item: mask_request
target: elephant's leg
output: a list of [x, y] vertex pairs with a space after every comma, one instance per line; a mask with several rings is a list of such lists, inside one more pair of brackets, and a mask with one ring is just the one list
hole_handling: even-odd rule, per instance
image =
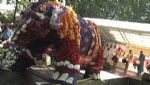
[[60, 83], [66, 85], [74, 85], [78, 84], [76, 83], [78, 75], [80, 72], [80, 62], [79, 64], [80, 59], [78, 47], [74, 44], [75, 43], [70, 41], [69, 45], [68, 43], [64, 44], [62, 48], [61, 47], [55, 58], [55, 69], [56, 69], [51, 78], [57, 83]]
[[88, 70], [85, 70], [84, 78], [89, 78], [91, 76], [88, 76], [92, 73]]
[[100, 79], [100, 72], [103, 68], [104, 60], [103, 54], [104, 56], [104, 49], [102, 48], [100, 48], [97, 54], [97, 59], [95, 63], [93, 71], [94, 73], [93, 72], [94, 79]]
[[96, 79], [100, 79], [100, 70], [95, 70], [95, 71], [92, 69], [87, 69], [89, 70], [85, 70], [84, 78], [91, 78]]
[[56, 81], [61, 82], [61, 84], [68, 85], [76, 85], [77, 83], [76, 84], [77, 78], [79, 73], [80, 65], [76, 64], [78, 65], [76, 65], [68, 61], [58, 61], [60, 62], [56, 62], [56, 69], [51, 78], [55, 80]]
[[55, 71], [52, 76], [51, 78], [54, 80], [51, 82], [56, 83], [58, 83], [62, 85], [77, 85], [77, 82], [78, 76], [74, 74], [66, 72]]
[[71, 63], [69, 64], [65, 67], [66, 66], [60, 66], [56, 67], [56, 69], [54, 73], [53, 74], [52, 79], [54, 79], [56, 81], [61, 82], [61, 84], [68, 85], [74, 85], [78, 84], [76, 83], [78, 76], [78, 72], [75, 70], [79, 69], [78, 65], [77, 68], [74, 64], [74, 67]]
[[100, 72], [103, 67], [104, 60], [103, 57], [103, 49], [102, 47], [99, 51], [96, 59], [92, 59], [95, 60], [90, 62], [95, 62], [95, 64], [94, 65], [90, 65], [85, 68], [85, 73], [84, 78], [92, 77], [94, 79], [100, 79]]

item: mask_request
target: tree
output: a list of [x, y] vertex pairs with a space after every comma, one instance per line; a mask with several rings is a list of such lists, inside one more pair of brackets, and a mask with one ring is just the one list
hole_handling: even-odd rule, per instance
[[[119, 20], [128, 21], [139, 22], [150, 23], [150, 0], [66, 0], [66, 4], [73, 7], [74, 10], [79, 14], [84, 17], [91, 17], [108, 19]], [[22, 10], [22, 9], [26, 8], [27, 4], [32, 0], [7, 0], [8, 5], [9, 4], [13, 4], [18, 1], [18, 4], [16, 3], [18, 6], [15, 7], [17, 12], [20, 12], [20, 9]], [[16, 12], [14, 10], [14, 17]], [[2, 0], [0, 0], [1, 3]], [[45, 0], [41, 0], [43, 1]], [[59, 0], [61, 1], [63, 0]], [[17, 9], [18, 7], [19, 9]], [[15, 18], [14, 19], [15, 21]]]
[[17, 21], [16, 20], [16, 14], [18, 6], [18, 0], [16, 0], [14, 13], [13, 19], [14, 21], [13, 22]]
[[81, 15], [81, 16], [88, 17], [102, 18], [107, 19], [121, 20], [125, 21], [142, 22], [149, 23], [150, 21], [150, 17], [149, 19], [150, 15], [149, 16], [150, 12], [150, 0], [66, 0], [67, 4], [67, 5], [71, 5], [77, 13]]
[[[20, 13], [21, 11], [22, 10], [26, 8], [28, 3], [32, 0], [7, 0], [6, 3], [9, 4], [15, 4], [15, 8], [14, 6], [15, 10], [12, 11], [14, 11], [13, 16], [13, 22], [17, 21], [16, 20], [16, 13]], [[4, 0], [0, 0], [0, 4], [2, 1]]]
[[13, 20], [12, 13], [10, 12], [6, 14], [7, 13], [1, 13], [0, 11], [0, 21], [6, 23], [11, 23]]

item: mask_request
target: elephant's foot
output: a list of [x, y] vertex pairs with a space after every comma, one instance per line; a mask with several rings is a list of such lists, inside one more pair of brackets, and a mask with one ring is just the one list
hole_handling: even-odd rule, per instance
[[86, 73], [84, 77], [85, 78], [89, 78], [96, 79], [100, 79], [100, 73], [94, 73], [87, 75]]
[[93, 78], [94, 79], [100, 79], [100, 73], [94, 73], [92, 74]]
[[51, 77], [55, 82], [56, 83], [61, 83], [63, 85], [76, 85], [76, 79], [77, 81], [76, 75], [72, 75], [68, 73], [61, 73], [57, 71], [53, 73]]

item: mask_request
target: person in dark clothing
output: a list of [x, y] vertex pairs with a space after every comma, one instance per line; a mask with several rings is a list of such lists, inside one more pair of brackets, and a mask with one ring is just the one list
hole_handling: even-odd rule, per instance
[[137, 67], [137, 71], [138, 73], [136, 74], [140, 75], [144, 70], [144, 67], [145, 55], [144, 56], [143, 51], [140, 51], [139, 59], [140, 63]]

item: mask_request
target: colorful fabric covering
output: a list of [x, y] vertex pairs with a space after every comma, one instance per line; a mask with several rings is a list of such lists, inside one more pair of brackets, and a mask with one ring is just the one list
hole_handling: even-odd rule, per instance
[[[64, 61], [66, 60], [73, 64], [74, 65], [80, 64], [84, 64], [83, 67], [89, 67], [97, 68], [93, 65], [97, 65], [99, 56], [102, 57], [101, 54], [103, 54], [101, 50], [101, 35], [99, 31], [99, 28], [93, 23], [89, 21], [84, 20], [83, 18], [79, 16], [74, 12], [72, 8], [64, 6], [60, 4], [56, 4], [56, 3], [51, 4], [43, 2], [36, 2], [38, 3], [33, 3], [23, 14], [18, 27], [20, 27], [16, 32], [15, 36], [12, 38], [16, 44], [17, 44], [22, 47], [22, 46], [31, 50], [32, 54], [35, 54], [42, 55], [38, 53], [42, 53], [46, 47], [49, 43], [42, 45], [43, 41], [46, 41], [48, 37], [48, 39], [53, 39], [45, 35], [53, 30], [53, 29], [57, 31], [57, 35], [58, 35], [61, 41], [61, 46], [56, 56], [55, 57], [56, 62]], [[35, 47], [39, 47], [39, 51], [36, 52], [33, 48], [37, 48]], [[71, 72], [79, 73], [79, 69]], [[38, 43], [41, 42], [41, 44], [40, 45], [36, 44]], [[38, 41], [37, 38], [41, 38]], [[70, 70], [66, 71], [70, 73]]]
[[81, 32], [81, 39], [80, 48], [81, 62], [82, 68], [89, 68], [94, 67], [95, 63], [96, 64], [98, 57], [98, 53], [100, 52], [101, 46], [101, 36], [98, 35], [99, 32], [100, 34], [99, 29], [95, 24], [90, 21], [88, 21], [84, 20], [81, 16], [78, 15], [78, 18], [80, 22], [81, 29], [80, 34]]
[[[20, 47], [20, 48], [28, 50], [28, 53], [25, 51], [27, 55], [24, 54], [23, 57], [27, 57], [25, 59], [29, 62], [30, 62], [30, 58], [33, 59], [32, 57], [40, 59], [39, 57], [43, 54], [45, 49], [47, 49], [50, 44], [56, 45], [54, 46], [57, 47], [57, 52], [54, 58], [55, 58], [55, 65], [56, 69], [54, 73], [53, 74], [53, 79], [57, 81], [63, 81], [63, 82], [71, 84], [77, 80], [74, 76], [75, 76], [80, 73], [80, 64], [84, 69], [92, 71], [90, 72], [93, 73], [99, 73], [100, 70], [103, 65], [103, 49], [101, 46], [101, 34], [99, 28], [94, 23], [85, 20], [74, 12], [72, 8], [68, 7], [56, 2], [55, 3], [37, 2], [31, 5], [23, 14], [21, 18], [17, 27], [18, 27], [12, 39], [14, 43]], [[59, 42], [61, 43], [57, 44], [55, 44]], [[22, 53], [23, 55], [23, 50]], [[32, 64], [32, 59], [31, 62]], [[66, 85], [68, 84], [63, 84]]]

